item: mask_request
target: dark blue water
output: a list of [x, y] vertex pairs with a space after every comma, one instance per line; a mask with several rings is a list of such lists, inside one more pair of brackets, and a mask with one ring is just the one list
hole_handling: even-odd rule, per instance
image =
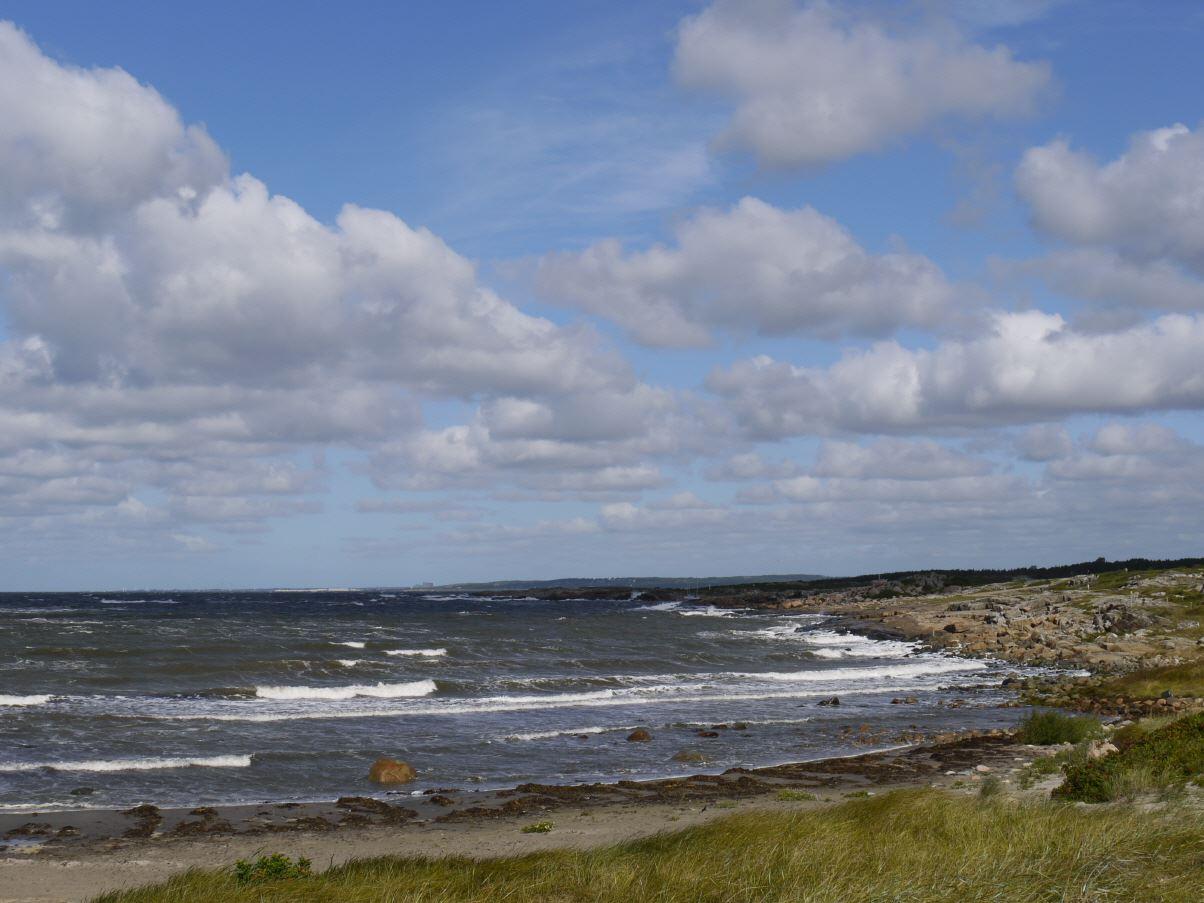
[[[999, 684], [1007, 667], [919, 651], [912, 645], [835, 633], [822, 617], [618, 600], [557, 602], [377, 592], [34, 594], [0, 596], [0, 806], [11, 808], [87, 805], [178, 804], [321, 798], [372, 791], [365, 777], [372, 761], [382, 755], [406, 759], [420, 771], [415, 787], [497, 787], [528, 780], [567, 782], [682, 773], [670, 757], [682, 747], [704, 751], [713, 770], [863, 751], [849, 740], [847, 727], [870, 723], [883, 746], [912, 724], [930, 732], [969, 722], [981, 727], [1006, 724], [1015, 716], [993, 707], [1001, 692], [961, 687]], [[745, 721], [750, 728], [708, 740], [694, 736], [700, 724]], [[652, 729], [653, 743], [627, 743], [624, 736], [637, 725]], [[957, 695], [971, 699], [970, 707], [950, 711], [941, 704]], [[920, 705], [890, 705], [900, 692], [920, 697]], [[817, 707], [817, 700], [838, 694], [841, 707]], [[69, 793], [80, 785], [97, 790], [85, 799]]]

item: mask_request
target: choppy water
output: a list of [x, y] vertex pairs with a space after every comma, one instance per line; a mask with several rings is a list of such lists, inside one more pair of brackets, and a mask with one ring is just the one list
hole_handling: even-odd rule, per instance
[[[122, 806], [151, 801], [162, 805], [321, 798], [372, 791], [365, 772], [377, 756], [402, 757], [420, 769], [416, 787], [498, 787], [529, 780], [567, 782], [683, 773], [669, 758], [682, 747], [703, 750], [715, 770], [858, 752], [846, 730], [867, 722], [886, 736], [913, 725], [932, 731], [955, 725], [1009, 724], [1015, 715], [992, 707], [1000, 691], [956, 689], [998, 683], [1009, 667], [919, 651], [911, 644], [835, 633], [822, 617], [621, 600], [556, 602], [397, 593], [263, 593], [0, 595], [0, 807]], [[694, 737], [696, 727], [737, 720], [750, 724], [749, 737], [728, 731], [715, 740]], [[624, 736], [637, 725], [653, 730], [653, 743], [627, 743]], [[939, 703], [969, 692], [971, 707], [949, 711]], [[920, 697], [920, 705], [890, 705], [901, 692]], [[841, 707], [817, 707], [817, 700], [838, 694]], [[87, 798], [70, 794], [81, 785], [96, 789]]]

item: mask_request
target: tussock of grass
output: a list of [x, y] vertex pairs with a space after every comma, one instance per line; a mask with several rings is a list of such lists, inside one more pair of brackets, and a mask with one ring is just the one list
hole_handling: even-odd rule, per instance
[[1064, 743], [1077, 743], [1100, 735], [1102, 731], [1100, 723], [1097, 719], [1085, 716], [1069, 716], [1053, 711], [1032, 712], [1019, 725], [1018, 738], [1024, 743], [1038, 745], [1054, 745]]
[[1059, 798], [1088, 802], [1105, 802], [1121, 799], [1130, 799], [1152, 792], [1167, 793], [1204, 776], [1204, 713], [1181, 718], [1149, 732], [1137, 731], [1125, 736], [1117, 735], [1119, 751], [1109, 756], [1067, 765], [1065, 782], [1053, 792]]
[[1005, 900], [1023, 903], [1100, 900], [1197, 901], [1204, 844], [1204, 813], [1187, 809], [1165, 814], [1128, 808], [1089, 810], [1047, 803], [1025, 805], [948, 796], [931, 791], [899, 791], [826, 809], [739, 815], [685, 831], [596, 850], [548, 852], [495, 860], [385, 858], [353, 862], [308, 879], [240, 887], [230, 872], [190, 872], [156, 887], [104, 895], [98, 903], [227, 903], [315, 901], [326, 903], [423, 903], [557, 901], [692, 903], [805, 901], [815, 903], [858, 900], [925, 901]]

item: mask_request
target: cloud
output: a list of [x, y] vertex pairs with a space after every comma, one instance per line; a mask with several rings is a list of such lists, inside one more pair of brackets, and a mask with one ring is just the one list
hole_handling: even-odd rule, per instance
[[996, 314], [988, 333], [975, 339], [946, 341], [930, 349], [907, 349], [894, 342], [884, 342], [862, 351], [851, 352], [828, 368], [797, 367], [762, 355], [710, 374], [708, 388], [725, 399], [748, 433], [762, 437], [820, 434], [836, 431], [891, 433], [1048, 421], [1079, 413], [1142, 413], [1160, 410], [1193, 410], [1204, 408], [1204, 374], [1199, 365], [1199, 349], [1204, 346], [1204, 318], [1172, 314], [1116, 333], [1089, 335], [1070, 330], [1060, 315], [1031, 311]]
[[675, 73], [682, 85], [723, 94], [736, 104], [732, 120], [719, 139], [720, 146], [746, 148], [770, 166], [816, 165], [879, 149], [948, 118], [1010, 117], [1030, 113], [1051, 80], [1047, 63], [1018, 61], [1007, 47], [976, 45], [951, 22], [899, 28], [829, 3], [813, 3], [800, 7], [788, 0], [718, 1], [697, 15], [686, 18], [679, 27]]
[[829, 338], [847, 334], [883, 336], [903, 326], [933, 329], [953, 319], [954, 292], [938, 268], [927, 258], [901, 251], [876, 256], [863, 249], [841, 225], [811, 208], [783, 210], [748, 196], [728, 210], [704, 209], [677, 225], [674, 246], [655, 245], [646, 250], [626, 253], [616, 240], [603, 241], [579, 253], [550, 254], [540, 261], [536, 285], [544, 297], [617, 322], [637, 341], [647, 345], [687, 347], [709, 343], [714, 328], [762, 335], [811, 334]]
[[[0, 457], [38, 454], [58, 463], [55, 477], [19, 476], [0, 486], [0, 516], [57, 512], [65, 529], [74, 515], [117, 505], [159, 509], [172, 522], [244, 531], [264, 519], [316, 510], [325, 481], [288, 461], [300, 450], [330, 445], [373, 451], [423, 435], [422, 403], [429, 399], [459, 399], [482, 406], [482, 428], [511, 443], [495, 455], [503, 460], [577, 459], [579, 482], [634, 483], [656, 471], [632, 450], [619, 462], [578, 449], [599, 442], [639, 444], [631, 423], [650, 423], [643, 410], [667, 403], [637, 379], [628, 363], [591, 330], [526, 314], [481, 283], [474, 265], [431, 232], [387, 212], [347, 204], [328, 225], [249, 174], [231, 175], [224, 155], [201, 126], [188, 126], [159, 94], [119, 69], [79, 69], [55, 62], [10, 23], [0, 23], [0, 293], [8, 339], [0, 343]], [[574, 409], [584, 397], [597, 402], [592, 417]], [[140, 526], [146, 518], [113, 521]], [[444, 437], [445, 456], [457, 444]]]
[[1134, 134], [1125, 153], [1106, 163], [1100, 163], [1087, 153], [1073, 149], [1065, 138], [1027, 150], [1016, 172], [1017, 190], [1030, 208], [1033, 224], [1040, 230], [1073, 244], [1109, 248], [1131, 261], [1146, 262], [1165, 259], [1204, 275], [1204, 134], [1177, 123], [1169, 127]]

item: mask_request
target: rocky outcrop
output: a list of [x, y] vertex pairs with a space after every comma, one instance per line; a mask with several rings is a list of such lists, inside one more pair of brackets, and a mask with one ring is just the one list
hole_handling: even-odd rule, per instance
[[650, 732], [643, 728], [637, 728], [630, 733], [626, 738], [627, 742], [648, 742], [652, 740], [652, 736]]

